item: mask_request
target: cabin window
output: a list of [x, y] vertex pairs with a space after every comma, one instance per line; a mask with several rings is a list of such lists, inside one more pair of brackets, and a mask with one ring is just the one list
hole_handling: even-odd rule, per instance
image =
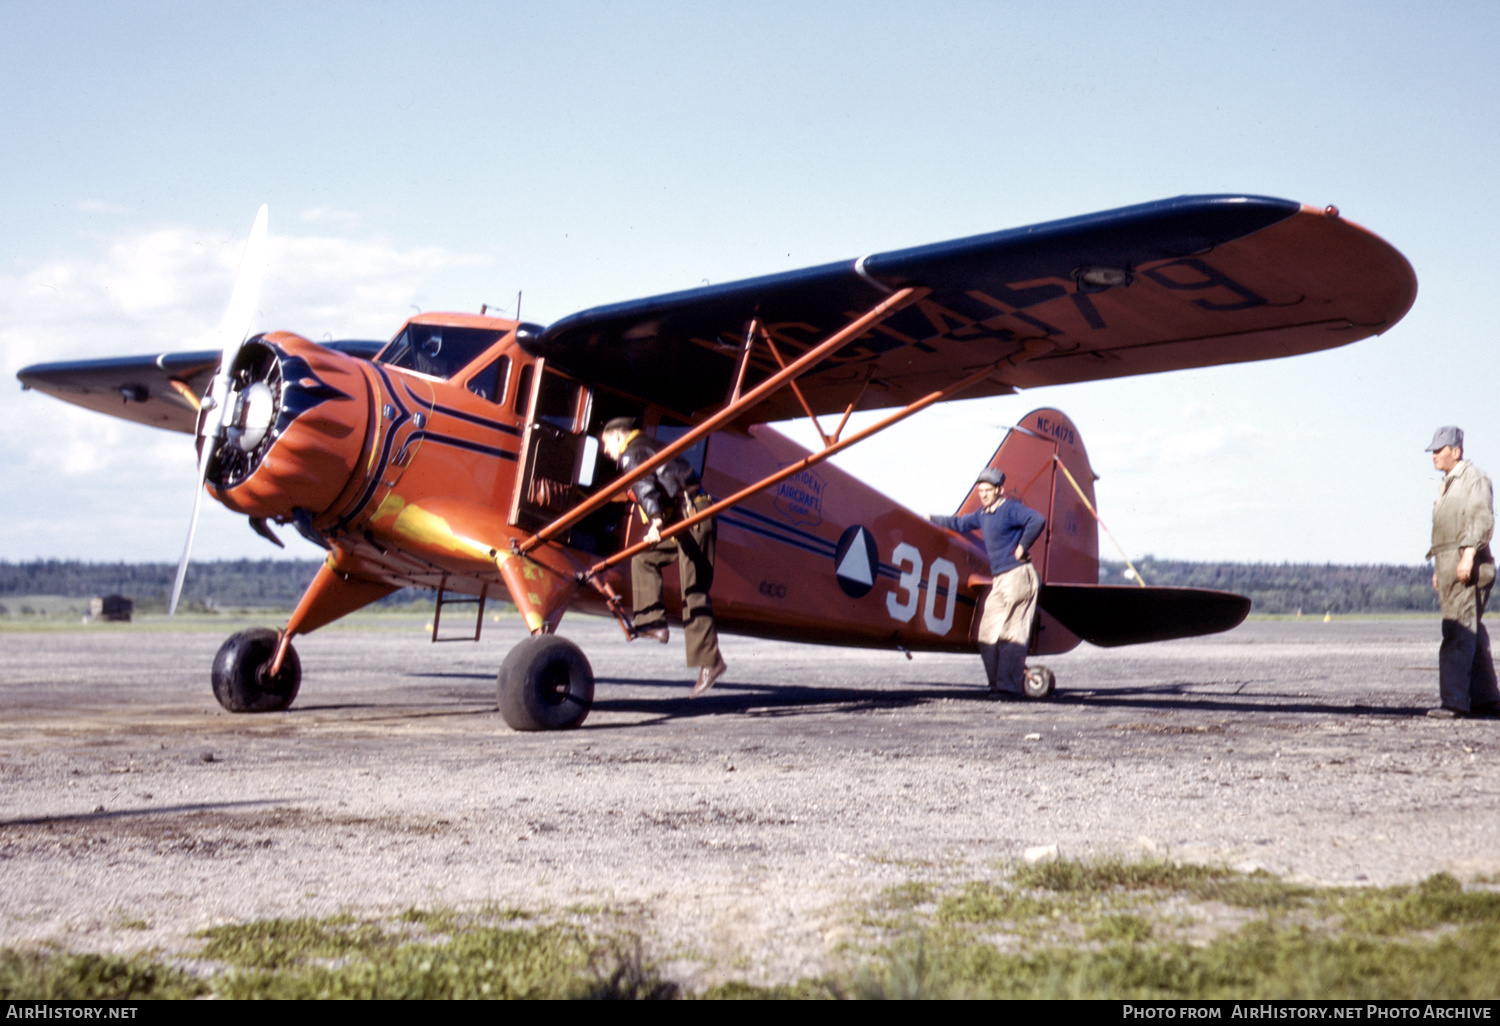
[[600, 441], [594, 435], [586, 435], [583, 442], [582, 457], [577, 484], [586, 489], [594, 485], [601, 452]]
[[569, 433], [574, 432], [579, 410], [582, 389], [579, 384], [553, 373], [544, 373], [538, 391], [535, 410], [531, 413], [532, 419]]
[[472, 362], [502, 338], [504, 333], [492, 330], [429, 324], [410, 323], [380, 352], [377, 361], [443, 379], [450, 378]]
[[516, 414], [523, 419], [528, 418], [530, 406], [534, 368], [534, 364], [526, 364], [521, 368], [514, 403], [514, 409]]
[[510, 365], [509, 356], [501, 356], [471, 377], [466, 386], [469, 391], [493, 403], [502, 403], [505, 395]]

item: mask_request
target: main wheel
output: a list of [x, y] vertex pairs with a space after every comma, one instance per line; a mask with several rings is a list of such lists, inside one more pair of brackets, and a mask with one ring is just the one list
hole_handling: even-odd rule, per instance
[[1025, 667], [1023, 682], [1024, 691], [1027, 697], [1033, 699], [1044, 699], [1050, 696], [1055, 688], [1055, 674], [1045, 666], [1035, 665]]
[[300, 688], [300, 662], [294, 648], [289, 646], [280, 671], [273, 679], [267, 671], [277, 649], [278, 633], [264, 628], [251, 628], [233, 635], [220, 647], [213, 664], [212, 684], [215, 697], [224, 708], [232, 712], [267, 712], [284, 710], [291, 705]]
[[579, 648], [565, 639], [554, 635], [536, 635], [522, 641], [514, 647], [503, 662], [498, 675], [497, 692], [499, 711], [510, 727], [525, 731], [568, 729], [582, 724], [591, 707], [595, 681], [590, 665]]

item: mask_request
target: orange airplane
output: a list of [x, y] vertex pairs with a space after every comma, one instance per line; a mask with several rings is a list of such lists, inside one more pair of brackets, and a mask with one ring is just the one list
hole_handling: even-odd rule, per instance
[[[436, 590], [435, 640], [450, 610], [467, 603], [478, 640], [486, 600], [507, 598], [532, 632], [505, 657], [498, 678], [499, 710], [514, 729], [562, 729], [583, 723], [593, 699], [594, 677], [584, 653], [555, 632], [567, 609], [615, 616], [630, 634], [628, 559], [644, 547], [642, 524], [623, 503], [628, 485], [679, 454], [695, 467], [720, 519], [713, 602], [720, 630], [776, 639], [918, 651], [973, 651], [990, 567], [980, 540], [937, 527], [825, 462], [832, 455], [937, 402], [1056, 384], [1271, 358], [1328, 349], [1386, 331], [1416, 298], [1416, 275], [1400, 252], [1337, 212], [1253, 195], [1180, 198], [587, 310], [546, 327], [474, 314], [424, 314], [408, 320], [388, 343], [317, 343], [284, 331], [246, 337], [257, 299], [267, 225], [263, 207], [250, 236], [218, 350], [30, 366], [18, 374], [23, 385], [104, 413], [197, 436], [204, 490], [279, 545], [270, 523], [290, 525], [329, 552], [284, 628], [240, 631], [216, 655], [211, 678], [219, 703], [235, 713], [286, 709], [301, 686], [293, 640], [405, 586]], [[1006, 494], [1045, 514], [1047, 529], [1031, 550], [1043, 584], [1030, 653], [1061, 653], [1085, 640], [1108, 647], [1228, 630], [1248, 613], [1249, 599], [1207, 590], [1099, 585], [1094, 475], [1077, 427], [1059, 411], [1033, 411], [1005, 435], [990, 464], [1006, 471]], [[606, 421], [629, 415], [666, 448], [623, 477], [595, 440]], [[802, 415], [812, 419], [823, 446], [810, 453], [766, 425]], [[1052, 673], [1033, 665], [1026, 688], [1036, 698], [1052, 692]], [[845, 434], [852, 412], [892, 409], [874, 425]], [[190, 530], [171, 604], [175, 608], [193, 537]], [[698, 517], [671, 525], [664, 538], [688, 528]], [[959, 512], [977, 508], [972, 490]]]

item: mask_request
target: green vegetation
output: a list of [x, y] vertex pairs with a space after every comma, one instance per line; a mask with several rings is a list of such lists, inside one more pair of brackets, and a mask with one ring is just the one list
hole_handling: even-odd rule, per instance
[[[136, 615], [165, 612], [177, 569], [174, 563], [87, 563], [76, 561], [45, 560], [26, 563], [0, 562], [0, 599], [5, 599], [6, 616], [24, 615], [21, 597], [52, 596], [84, 601], [76, 612], [85, 611], [87, 598], [118, 593], [134, 599]], [[209, 560], [190, 564], [183, 591], [183, 610], [202, 612], [234, 608], [293, 608], [320, 565], [320, 560]], [[420, 599], [430, 610], [432, 593], [416, 589], [402, 589], [376, 603], [378, 607], [401, 606]], [[27, 602], [38, 616], [42, 611], [39, 603]]]
[[[1147, 585], [1205, 588], [1232, 592], [1250, 597], [1253, 613], [1321, 615], [1328, 611], [1337, 614], [1437, 612], [1439, 607], [1431, 582], [1432, 564], [1344, 566], [1329, 564], [1265, 564], [1203, 563], [1163, 560], [1148, 556], [1134, 563]], [[1133, 583], [1124, 576], [1124, 562], [1100, 561], [1100, 582], [1108, 584]], [[1500, 591], [1492, 596], [1489, 610], [1500, 608]]]
[[915, 907], [901, 926], [867, 944], [875, 956], [857, 956], [859, 967], [842, 979], [819, 982], [851, 996], [1069, 998], [1497, 998], [1500, 982], [1491, 969], [1500, 957], [1500, 893], [1464, 887], [1451, 876], [1440, 874], [1414, 886], [1383, 888], [1316, 888], [1221, 867], [1113, 859], [1088, 862], [1057, 859], [1016, 867], [1004, 882], [969, 882], [941, 897], [930, 916]]
[[[1013, 867], [998, 879], [949, 884], [913, 881], [886, 888], [853, 917], [857, 933], [839, 952], [844, 969], [772, 988], [731, 981], [694, 995], [703, 998], [1151, 998], [1500, 999], [1500, 892], [1441, 873], [1415, 885], [1381, 888], [1318, 888], [1220, 867], [1117, 859], [1057, 860]], [[329, 998], [673, 998], [683, 989], [663, 975], [636, 934], [594, 936], [566, 915], [560, 921], [505, 908], [469, 913], [412, 909], [388, 919], [275, 919], [212, 928], [196, 935], [201, 947], [170, 960], [150, 953], [124, 958], [59, 951], [0, 951], [0, 998]]]
[[859, 920], [867, 933], [844, 950], [851, 968], [826, 977], [769, 989], [728, 983], [701, 996], [783, 998], [1165, 998], [1188, 999], [1271, 998], [1382, 999], [1500, 997], [1500, 980], [1491, 969], [1500, 957], [1500, 895], [1440, 874], [1414, 886], [1383, 888], [1318, 888], [1283, 881], [1264, 872], [1245, 874], [1220, 866], [1182, 865], [1159, 859], [1054, 860], [1014, 867], [1002, 880], [973, 881], [945, 888], [917, 882], [887, 889]]
[[526, 915], [509, 909], [466, 916], [454, 912], [409, 910], [388, 923], [341, 916], [319, 919], [275, 919], [211, 928], [196, 935], [204, 944], [191, 958], [192, 973], [148, 953], [125, 959], [56, 951], [0, 951], [0, 998], [184, 998], [206, 995], [227, 998], [307, 999], [312, 998], [457, 999], [508, 998], [655, 999], [678, 997], [678, 986], [662, 978], [635, 937], [592, 940], [582, 929], [565, 924], [513, 925]]
[[[1149, 585], [1213, 588], [1250, 596], [1257, 614], [1335, 614], [1437, 612], [1438, 606], [1430, 583], [1431, 565], [1391, 566], [1204, 563], [1162, 560], [1149, 556], [1135, 563]], [[175, 564], [90, 563], [51, 560], [22, 563], [0, 562], [0, 617], [38, 616], [47, 611], [34, 597], [51, 596], [74, 600], [74, 617], [84, 608], [76, 600], [117, 593], [133, 598], [137, 615], [164, 612], [176, 570]], [[184, 589], [185, 608], [202, 612], [239, 608], [286, 609], [293, 607], [320, 564], [314, 560], [225, 560], [192, 563]], [[414, 601], [431, 610], [433, 593], [405, 588], [375, 604], [379, 608], [410, 606]], [[1110, 584], [1128, 583], [1123, 562], [1101, 561], [1100, 582]], [[1500, 593], [1497, 589], [1490, 608], [1500, 608]]]
[[179, 969], [171, 968], [151, 955], [137, 955], [129, 958], [61, 952], [55, 949], [44, 949], [39, 951], [0, 950], [0, 999], [61, 1000], [179, 999], [196, 997], [209, 991], [204, 982]]

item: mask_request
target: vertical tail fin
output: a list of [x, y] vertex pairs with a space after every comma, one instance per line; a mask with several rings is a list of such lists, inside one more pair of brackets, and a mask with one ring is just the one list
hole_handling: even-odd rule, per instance
[[[987, 465], [1007, 475], [1002, 491], [1006, 499], [1017, 500], [1047, 516], [1047, 527], [1030, 552], [1043, 583], [1098, 583], [1098, 525], [1088, 506], [1094, 502], [1092, 470], [1078, 429], [1066, 415], [1054, 409], [1040, 409], [1027, 414], [1008, 432]], [[977, 492], [972, 487], [958, 511], [961, 515], [978, 508]]]

